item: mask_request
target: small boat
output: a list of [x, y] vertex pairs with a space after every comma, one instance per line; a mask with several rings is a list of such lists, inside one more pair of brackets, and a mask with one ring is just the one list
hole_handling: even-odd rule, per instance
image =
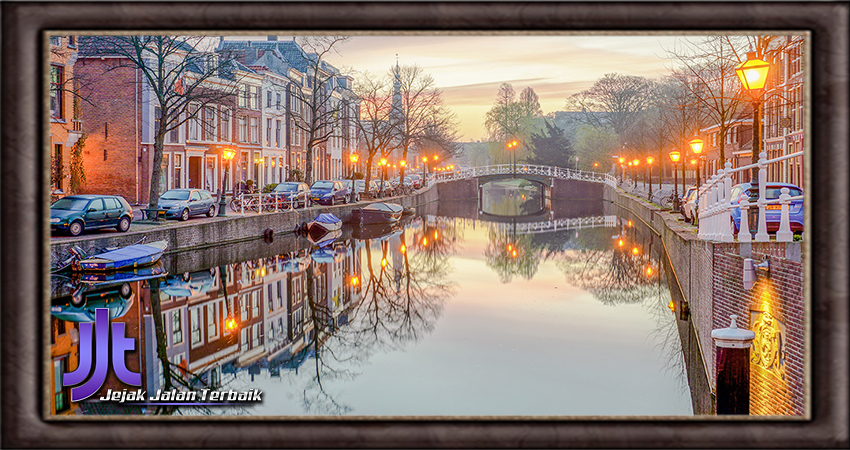
[[389, 223], [396, 222], [401, 218], [404, 208], [400, 205], [393, 203], [376, 202], [368, 205], [360, 209], [353, 211], [352, 216], [355, 222], [363, 224]]
[[338, 229], [331, 231], [319, 230], [318, 228], [314, 228], [309, 231], [307, 236], [309, 241], [318, 247], [327, 247], [342, 236], [342, 231]]
[[149, 265], [153, 264], [159, 260], [167, 247], [167, 241], [158, 241], [147, 244], [137, 244], [99, 254], [77, 261], [73, 265], [75, 270], [80, 271], [111, 271]]
[[308, 223], [307, 228], [308, 232], [314, 232], [323, 231], [327, 232], [341, 229], [343, 221], [333, 214], [328, 213], [324, 213], [318, 215], [314, 221]]
[[352, 237], [361, 240], [384, 240], [398, 233], [402, 230], [402, 226], [397, 223], [388, 223], [364, 225], [357, 227], [352, 230]]

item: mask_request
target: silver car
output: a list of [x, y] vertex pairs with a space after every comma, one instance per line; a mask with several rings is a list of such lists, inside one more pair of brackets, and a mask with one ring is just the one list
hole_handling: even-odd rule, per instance
[[158, 200], [158, 208], [166, 210], [166, 218], [177, 218], [183, 221], [188, 220], [191, 215], [196, 215], [205, 214], [209, 217], [213, 217], [216, 213], [216, 202], [209, 191], [201, 189], [171, 189], [162, 194]]

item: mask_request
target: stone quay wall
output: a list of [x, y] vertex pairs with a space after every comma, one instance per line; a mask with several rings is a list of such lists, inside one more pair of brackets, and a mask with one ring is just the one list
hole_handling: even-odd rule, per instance
[[[711, 338], [711, 330], [729, 327], [731, 314], [738, 315], [738, 325], [754, 331], [757, 337], [751, 349], [750, 382], [750, 415], [805, 415], [807, 411], [805, 384], [809, 376], [806, 363], [807, 322], [804, 279], [805, 261], [801, 242], [725, 243], [697, 239], [696, 228], [678, 221], [679, 216], [618, 189], [606, 186], [603, 198], [631, 211], [660, 235], [683, 295], [688, 305], [712, 388], [716, 385], [716, 349]], [[743, 260], [751, 257], [756, 263], [767, 260], [770, 267], [768, 272], [759, 271], [755, 285], [749, 291], [743, 288]]]
[[[141, 230], [118, 233], [83, 235], [74, 239], [64, 239], [50, 244], [50, 250], [56, 255], [66, 255], [70, 246], [77, 245], [85, 250], [108, 247], [120, 247], [135, 244], [144, 238], [145, 242], [168, 241], [168, 252], [203, 249], [228, 243], [253, 240], [262, 237], [266, 229], [272, 229], [276, 235], [292, 232], [298, 225], [313, 220], [319, 213], [332, 213], [345, 222], [349, 220], [353, 211], [366, 206], [369, 202], [360, 202], [356, 204], [329, 206], [318, 206], [309, 208], [259, 214], [247, 214], [243, 216], [228, 210], [228, 217], [192, 219], [186, 222], [169, 221], [162, 225], [147, 225]], [[437, 201], [437, 188], [433, 187], [407, 196], [386, 198], [374, 201], [383, 201], [397, 203], [407, 207], [414, 207]]]

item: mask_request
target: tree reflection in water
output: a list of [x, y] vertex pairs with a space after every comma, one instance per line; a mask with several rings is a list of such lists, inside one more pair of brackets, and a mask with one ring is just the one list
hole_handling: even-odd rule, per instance
[[365, 270], [351, 272], [357, 276], [362, 272], [366, 279], [353, 286], [349, 275], [346, 288], [351, 288], [353, 301], [344, 312], [347, 321], [344, 325], [334, 318], [334, 313], [315, 281], [317, 266], [315, 262], [307, 272], [309, 315], [314, 331], [310, 344], [314, 352], [313, 373], [307, 385], [302, 388], [302, 406], [307, 414], [341, 415], [351, 412], [353, 408], [338, 401], [327, 389], [328, 381], [351, 380], [358, 375], [357, 368], [364, 366], [372, 355], [378, 352], [403, 351], [407, 344], [417, 341], [432, 331], [443, 309], [444, 303], [455, 293], [455, 284], [446, 280], [450, 270], [448, 258], [456, 252], [457, 234], [455, 227], [419, 222], [417, 229], [401, 228], [389, 235], [378, 239], [350, 240], [345, 245], [351, 249], [362, 249], [365, 254]]

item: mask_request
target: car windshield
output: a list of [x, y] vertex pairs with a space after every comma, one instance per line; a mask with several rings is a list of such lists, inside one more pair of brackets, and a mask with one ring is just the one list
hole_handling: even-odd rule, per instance
[[163, 194], [160, 198], [160, 200], [187, 200], [189, 197], [189, 191], [181, 190], [169, 190]]
[[[765, 190], [765, 194], [767, 199], [778, 199], [781, 194], [781, 190], [783, 186], [766, 186]], [[789, 196], [799, 196], [803, 194], [800, 189], [792, 187], [788, 187], [789, 191]]]
[[299, 184], [300, 183], [281, 183], [276, 186], [274, 190], [279, 192], [286, 191], [297, 191]]
[[333, 187], [333, 183], [329, 181], [318, 181], [312, 185], [311, 189], [330, 189]]
[[78, 211], [82, 211], [88, 203], [88, 200], [84, 199], [62, 198], [57, 201], [51, 205], [51, 209], [64, 210]]

